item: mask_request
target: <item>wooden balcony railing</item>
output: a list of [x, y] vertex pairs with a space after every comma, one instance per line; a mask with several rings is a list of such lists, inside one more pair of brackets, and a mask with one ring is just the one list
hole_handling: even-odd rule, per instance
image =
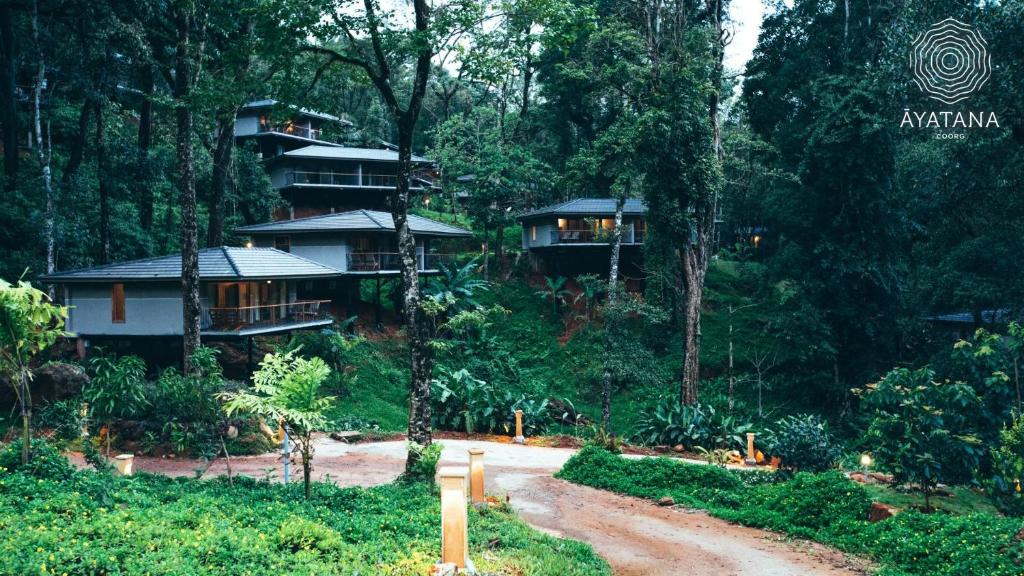
[[[364, 173], [349, 173], [302, 171], [296, 171], [285, 172], [285, 185], [315, 185], [363, 187], [392, 188], [396, 186], [397, 176], [393, 175]], [[410, 184], [410, 189], [422, 189], [422, 185], [413, 179]]]
[[[575, 229], [571, 230], [551, 230], [551, 244], [558, 244], [611, 243], [613, 238], [612, 231], [604, 229], [597, 231], [590, 229]], [[622, 237], [622, 244], [640, 244], [644, 242], [644, 230], [631, 230], [624, 227]]]
[[[353, 272], [396, 272], [400, 270], [400, 259], [398, 253], [366, 252], [352, 252], [347, 255], [347, 270]], [[439, 264], [455, 262], [455, 254], [418, 254], [417, 259], [417, 270], [422, 271], [439, 269]]]
[[314, 300], [310, 301], [299, 301], [283, 304], [237, 307], [203, 307], [203, 331], [234, 332], [252, 328], [262, 328], [305, 323], [332, 319], [328, 312], [329, 300]]
[[274, 132], [292, 135], [310, 139], [319, 140], [321, 136], [321, 130], [307, 127], [284, 123], [261, 123], [258, 127], [258, 132]]

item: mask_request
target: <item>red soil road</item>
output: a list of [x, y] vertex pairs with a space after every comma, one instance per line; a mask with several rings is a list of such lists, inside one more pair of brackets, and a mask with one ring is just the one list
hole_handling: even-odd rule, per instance
[[[571, 454], [573, 450], [480, 441], [445, 439], [442, 464], [465, 464], [468, 446], [485, 448], [487, 492], [508, 497], [512, 507], [532, 526], [555, 536], [588, 542], [612, 567], [617, 576], [846, 576], [867, 573], [867, 563], [820, 545], [800, 540], [789, 540], [775, 533], [735, 525], [697, 511], [659, 506], [655, 503], [569, 483], [551, 476]], [[390, 482], [404, 469], [404, 442], [380, 442], [350, 445], [321, 439], [314, 462], [314, 477], [346, 486], [368, 486]], [[175, 476], [192, 476], [204, 465], [197, 460], [136, 457], [134, 469]], [[283, 476], [280, 455], [232, 458], [232, 472], [258, 478]], [[225, 462], [221, 458], [202, 476], [207, 478], [226, 473]], [[301, 468], [292, 466], [293, 478], [300, 478]]]

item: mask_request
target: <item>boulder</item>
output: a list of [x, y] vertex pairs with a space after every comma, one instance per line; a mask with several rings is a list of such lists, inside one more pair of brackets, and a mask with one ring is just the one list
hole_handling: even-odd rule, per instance
[[678, 453], [682, 453], [685, 449], [683, 445], [682, 444], [678, 444], [674, 446], [673, 446], [672, 450]]
[[33, 385], [35, 395], [42, 398], [47, 398], [55, 400], [66, 398], [80, 394], [90, 380], [84, 369], [77, 365], [67, 363], [55, 362], [46, 364], [34, 370]]
[[899, 512], [899, 509], [879, 502], [874, 502], [871, 507], [868, 518], [870, 522], [878, 522], [894, 516]]
[[431, 576], [456, 576], [458, 572], [457, 566], [453, 563], [436, 563], [433, 567], [430, 573]]
[[866, 484], [870, 482], [869, 477], [863, 473], [859, 472], [853, 472], [849, 474], [850, 480], [862, 484]]
[[334, 432], [330, 433], [330, 437], [335, 440], [347, 443], [353, 443], [362, 439], [363, 435], [357, 431], [343, 431], [339, 432]]
[[872, 472], [867, 475], [874, 480], [881, 483], [889, 484], [893, 483], [894, 479], [893, 475], [877, 472]]
[[674, 506], [675, 504], [674, 499], [670, 496], [662, 496], [657, 502], [659, 506]]

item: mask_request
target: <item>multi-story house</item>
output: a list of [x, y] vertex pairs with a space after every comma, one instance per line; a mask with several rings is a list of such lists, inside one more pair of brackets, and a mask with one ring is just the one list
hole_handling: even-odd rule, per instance
[[[608, 274], [610, 247], [615, 220], [616, 199], [580, 198], [527, 212], [519, 217], [523, 228], [522, 247], [540, 260], [545, 273], [570, 277], [584, 273]], [[620, 253], [620, 273], [629, 278], [641, 278], [642, 248], [646, 233], [646, 206], [640, 199], [626, 199], [623, 212], [623, 231]]]
[[[277, 215], [278, 219], [293, 219], [358, 209], [387, 210], [389, 198], [397, 183], [397, 151], [385, 148], [361, 148], [344, 146], [331, 140], [327, 134], [332, 130], [338, 135], [351, 124], [332, 115], [282, 106], [273, 100], [251, 102], [240, 111], [236, 120], [235, 135], [240, 146], [253, 142], [270, 176], [272, 184], [289, 204], [289, 208]], [[435, 174], [435, 163], [427, 158], [413, 156], [413, 177], [409, 185], [414, 192], [426, 192], [432, 188]], [[280, 121], [275, 114], [284, 117]]]

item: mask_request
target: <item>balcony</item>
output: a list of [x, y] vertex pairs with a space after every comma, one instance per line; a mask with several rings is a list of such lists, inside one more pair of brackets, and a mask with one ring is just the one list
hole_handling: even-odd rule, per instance
[[271, 132], [291, 135], [307, 139], [320, 140], [322, 131], [318, 129], [286, 123], [272, 124], [274, 123], [260, 123], [257, 130], [262, 133], [267, 132]]
[[283, 304], [236, 307], [208, 307], [204, 305], [202, 309], [202, 334], [207, 335], [247, 335], [285, 331], [293, 329], [330, 324], [333, 320], [328, 311], [330, 300], [313, 300], [311, 301], [299, 301]]
[[[347, 254], [346, 270], [350, 272], [371, 273], [379, 272], [396, 273], [400, 271], [400, 259], [398, 253], [385, 252], [355, 252]], [[455, 254], [417, 254], [417, 269], [422, 272], [438, 270], [442, 263], [450, 265], [455, 259]]]
[[[569, 230], [552, 230], [550, 244], [611, 244], [613, 236], [611, 230], [601, 229], [597, 231], [591, 229], [573, 229]], [[624, 227], [622, 238], [622, 244], [643, 244], [645, 231]]]
[[[295, 170], [285, 172], [285, 186], [298, 185], [385, 188], [394, 188], [397, 183], [397, 176], [384, 174], [301, 171]], [[412, 181], [410, 189], [422, 189], [422, 185]]]

